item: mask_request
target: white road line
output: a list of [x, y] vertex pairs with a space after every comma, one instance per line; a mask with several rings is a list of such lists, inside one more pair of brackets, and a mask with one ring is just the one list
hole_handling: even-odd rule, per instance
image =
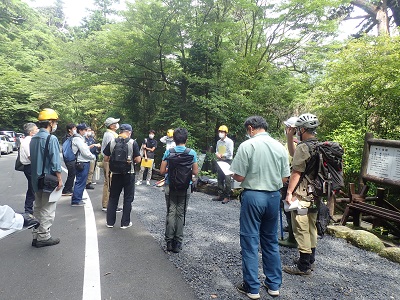
[[[94, 213], [92, 204], [89, 196], [86, 190], [84, 190], [83, 197], [88, 199], [85, 200], [86, 204], [84, 205], [85, 215], [86, 240], [85, 245], [85, 265], [84, 272], [83, 293], [82, 300], [101, 300], [101, 291], [100, 274], [99, 257], [97, 231]], [[68, 173], [66, 168], [62, 168], [64, 172]]]

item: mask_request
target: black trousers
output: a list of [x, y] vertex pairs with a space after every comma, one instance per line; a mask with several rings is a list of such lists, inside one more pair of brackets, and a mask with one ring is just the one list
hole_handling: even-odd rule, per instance
[[27, 179], [28, 183], [28, 188], [26, 194], [24, 209], [25, 209], [25, 213], [33, 213], [33, 205], [35, 198], [35, 194], [33, 190], [31, 178], [31, 166], [30, 164], [28, 165], [24, 165], [24, 173]]
[[118, 206], [119, 198], [123, 188], [124, 189], [123, 212], [122, 210], [121, 226], [125, 226], [129, 225], [130, 221], [130, 216], [132, 207], [132, 203], [134, 199], [135, 185], [135, 174], [112, 174], [111, 179], [110, 194], [107, 209], [107, 225], [114, 225], [116, 221], [116, 210]]
[[66, 167], [67, 167], [68, 173], [67, 179], [64, 185], [64, 187], [62, 193], [64, 194], [73, 192], [73, 187], [76, 174], [75, 163], [76, 163], [75, 160], [74, 161], [68, 162], [65, 163]]

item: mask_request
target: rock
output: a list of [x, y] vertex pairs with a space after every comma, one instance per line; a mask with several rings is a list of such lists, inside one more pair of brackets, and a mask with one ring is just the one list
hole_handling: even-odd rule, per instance
[[336, 236], [334, 237], [346, 239], [350, 231], [351, 233], [352, 229], [348, 228], [350, 227], [335, 225], [329, 225], [327, 228], [327, 232], [331, 235]]
[[350, 242], [352, 244], [362, 249], [378, 253], [384, 249], [385, 247], [383, 243], [378, 237], [371, 233], [363, 230], [351, 230], [347, 235], [346, 240]]
[[379, 252], [379, 255], [390, 260], [394, 262], [400, 263], [400, 248], [396, 247], [388, 247]]

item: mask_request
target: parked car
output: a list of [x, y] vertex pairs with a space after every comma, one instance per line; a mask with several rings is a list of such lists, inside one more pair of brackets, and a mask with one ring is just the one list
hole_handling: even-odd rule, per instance
[[13, 143], [9, 140], [12, 138], [6, 135], [0, 135], [0, 147], [1, 153], [3, 153], [8, 154], [13, 152]]
[[25, 134], [21, 133], [16, 133], [17, 137], [17, 142], [16, 140], [17, 146], [18, 150], [19, 149], [22, 141], [25, 137]]
[[11, 137], [11, 141], [13, 144], [13, 150], [18, 150], [20, 144], [18, 140], [17, 133], [14, 131], [6, 130], [2, 130], [4, 131], [0, 131], [0, 135], [6, 135], [10, 137]]

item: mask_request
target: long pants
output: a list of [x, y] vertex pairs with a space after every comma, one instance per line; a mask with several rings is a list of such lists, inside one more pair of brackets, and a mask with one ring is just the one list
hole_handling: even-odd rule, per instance
[[90, 163], [89, 162], [85, 162], [83, 163], [84, 167], [82, 171], [76, 170], [76, 180], [73, 193], [72, 198], [71, 204], [75, 204], [79, 203], [82, 199], [84, 190], [86, 186], [86, 182], [89, 170]]
[[[221, 199], [222, 198], [228, 198], [230, 197], [231, 187], [231, 180], [232, 180], [231, 176], [226, 176], [218, 166], [217, 172], [218, 186], [218, 193]], [[223, 160], [229, 164], [231, 164], [232, 161], [230, 160]]]
[[142, 167], [141, 166], [140, 171], [138, 176], [138, 180], [142, 181], [143, 180], [143, 176], [145, 169], [147, 169], [147, 173], [146, 180], [149, 181], [151, 180], [152, 172], [152, 168], [148, 168]]
[[135, 174], [113, 174], [111, 181], [110, 193], [110, 197], [108, 202], [107, 211], [107, 225], [114, 225], [116, 221], [116, 210], [118, 206], [119, 198], [123, 188], [124, 191], [123, 210], [122, 212], [121, 226], [125, 226], [129, 225], [130, 221], [130, 216], [132, 208], [132, 203], [134, 199], [135, 187]]
[[31, 166], [30, 164], [28, 165], [24, 165], [24, 172], [26, 179], [27, 177], [28, 185], [26, 194], [24, 207], [25, 213], [33, 213], [33, 205], [35, 198], [35, 194], [33, 190], [31, 178]]
[[90, 163], [90, 165], [87, 179], [86, 184], [86, 185], [92, 183], [94, 171], [96, 164], [96, 160], [91, 160]]
[[50, 227], [52, 226], [55, 216], [56, 202], [49, 202], [49, 197], [50, 193], [45, 193], [41, 190], [35, 193], [34, 211], [33, 215], [37, 218], [40, 223], [40, 225], [37, 229], [33, 229], [33, 239], [37, 239], [39, 241], [47, 240], [51, 237], [50, 232]]
[[109, 162], [105, 162], [103, 161], [103, 162], [104, 182], [102, 200], [102, 206], [103, 208], [107, 208], [108, 206], [109, 197], [110, 185], [110, 177]]
[[165, 240], [166, 242], [174, 240], [182, 243], [183, 239], [183, 233], [184, 221], [187, 208], [190, 196], [191, 190], [190, 185], [187, 191], [170, 191], [169, 185], [165, 185], [165, 195], [167, 210], [166, 219]]
[[67, 179], [64, 185], [63, 191], [62, 192], [63, 194], [72, 193], [73, 189], [74, 182], [76, 174], [76, 172], [75, 165], [76, 161], [73, 161], [69, 162], [65, 162], [66, 167], [68, 171]]
[[316, 248], [317, 242], [317, 230], [316, 225], [317, 213], [308, 213], [304, 215], [299, 215], [296, 211], [292, 211], [291, 219], [292, 221], [292, 225], [294, 236], [298, 245], [298, 249], [300, 253], [311, 254], [312, 252], [312, 248]]
[[243, 279], [250, 288], [250, 293], [259, 293], [260, 283], [258, 276], [258, 254], [259, 244], [261, 245], [263, 270], [266, 277], [265, 282], [269, 289], [274, 290], [279, 290], [282, 282], [282, 277], [281, 262], [278, 243], [278, 224], [280, 200], [280, 191], [275, 191], [271, 192], [265, 191], [245, 190], [242, 194], [242, 200], [240, 214], [240, 243], [242, 251], [242, 263]]

